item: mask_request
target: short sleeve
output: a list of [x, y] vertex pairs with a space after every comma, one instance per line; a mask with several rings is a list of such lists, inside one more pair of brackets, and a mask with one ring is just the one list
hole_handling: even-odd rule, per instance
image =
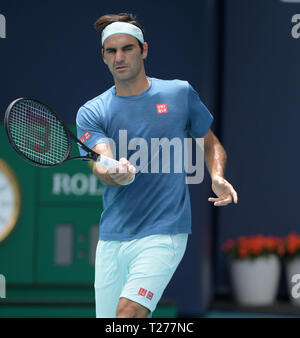
[[[91, 149], [99, 143], [109, 143], [109, 139], [108, 139], [104, 129], [103, 123], [101, 120], [101, 116], [100, 112], [96, 112], [84, 106], [82, 106], [79, 110], [77, 114], [76, 120], [77, 134], [78, 139], [88, 147]], [[79, 147], [80, 154], [83, 156], [86, 155], [86, 151]]]
[[200, 138], [205, 136], [209, 130], [213, 120], [213, 117], [207, 108], [203, 103], [200, 98], [197, 92], [193, 88], [189, 83], [188, 85], [188, 109], [189, 113], [188, 126], [188, 131], [190, 135], [194, 138]]

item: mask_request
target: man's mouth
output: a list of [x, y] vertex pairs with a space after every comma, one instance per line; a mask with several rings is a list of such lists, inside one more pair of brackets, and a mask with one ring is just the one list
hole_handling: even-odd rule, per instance
[[117, 70], [123, 70], [127, 68], [126, 66], [118, 66], [114, 68]]

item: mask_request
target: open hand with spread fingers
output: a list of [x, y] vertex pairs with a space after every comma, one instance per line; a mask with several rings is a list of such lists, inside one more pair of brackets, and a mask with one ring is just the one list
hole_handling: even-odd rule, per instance
[[216, 176], [212, 181], [212, 189], [214, 193], [215, 193], [217, 197], [212, 197], [208, 198], [208, 201], [213, 202], [215, 206], [225, 206], [233, 202], [236, 204], [238, 203], [238, 197], [237, 193], [233, 187], [227, 180], [220, 176]]

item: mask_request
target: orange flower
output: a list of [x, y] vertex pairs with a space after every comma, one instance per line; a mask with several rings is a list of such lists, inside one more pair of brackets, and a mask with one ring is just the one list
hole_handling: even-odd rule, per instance
[[240, 248], [239, 246], [238, 252], [240, 257], [243, 258], [247, 257], [248, 253], [248, 251], [246, 247], [241, 246]]
[[300, 236], [293, 232], [288, 235], [286, 239], [286, 248], [287, 254], [294, 254], [300, 251]]
[[285, 253], [285, 249], [284, 244], [283, 242], [279, 242], [278, 246], [277, 247], [277, 251], [276, 251], [279, 256], [283, 256]]
[[262, 253], [263, 247], [262, 243], [259, 240], [251, 239], [248, 244], [249, 250], [252, 254], [256, 255], [260, 255]]
[[[247, 236], [242, 236], [238, 237], [236, 241], [231, 239], [226, 241], [222, 246], [222, 250], [227, 254], [234, 258], [256, 257], [259, 256], [273, 253], [282, 256], [285, 254], [285, 245], [284, 240], [274, 236], [266, 236], [259, 234], [246, 237]], [[289, 235], [289, 249], [294, 251], [298, 249], [300, 253], [300, 236], [297, 237]]]
[[267, 249], [271, 251], [276, 251], [276, 249], [280, 242], [280, 239], [279, 239], [275, 237], [270, 236], [265, 239], [265, 245], [266, 249]]

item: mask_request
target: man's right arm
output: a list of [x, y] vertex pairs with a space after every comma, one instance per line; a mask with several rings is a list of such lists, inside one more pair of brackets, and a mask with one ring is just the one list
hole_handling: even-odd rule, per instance
[[[122, 164], [122, 168], [117, 167], [108, 169], [99, 163], [95, 162], [93, 164], [93, 172], [101, 181], [104, 185], [111, 186], [121, 186], [129, 183], [133, 181], [136, 170], [124, 157], [118, 161]], [[98, 153], [108, 157], [113, 158], [113, 155], [109, 144], [105, 143], [98, 143], [92, 150]]]

